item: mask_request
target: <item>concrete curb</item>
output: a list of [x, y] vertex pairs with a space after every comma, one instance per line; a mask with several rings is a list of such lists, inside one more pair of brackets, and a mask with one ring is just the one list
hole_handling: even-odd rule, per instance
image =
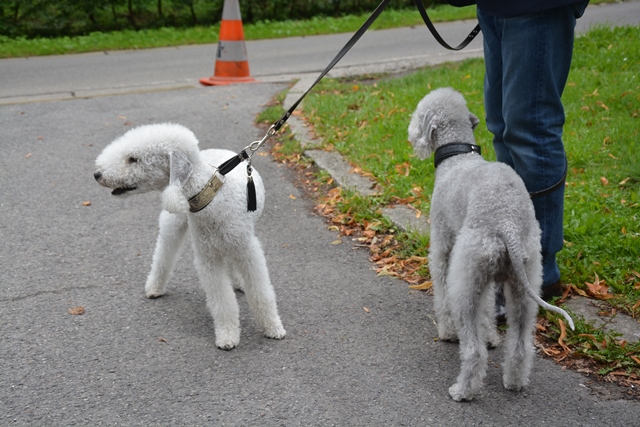
[[[321, 145], [322, 141], [310, 134], [304, 121], [293, 114], [287, 121], [294, 136], [305, 150], [303, 154], [314, 162], [319, 167], [331, 175], [338, 185], [354, 190], [363, 195], [368, 196], [376, 194], [374, 188], [375, 182], [352, 171], [353, 167], [338, 152], [330, 152], [313, 148]], [[424, 234], [428, 233], [429, 228], [428, 221], [425, 217], [416, 218], [415, 211], [404, 205], [396, 205], [383, 208], [383, 215], [387, 217], [398, 227], [406, 231], [414, 231]], [[303, 75], [290, 90], [285, 98], [283, 108], [288, 109], [315, 81], [316, 76]], [[336, 74], [342, 77], [347, 76], [361, 75], [364, 70], [360, 67], [354, 67], [349, 69], [343, 68]], [[382, 69], [372, 65], [369, 72], [388, 72], [386, 64]], [[402, 70], [419, 68], [415, 66], [408, 67]], [[429, 64], [434, 63], [432, 59]]]

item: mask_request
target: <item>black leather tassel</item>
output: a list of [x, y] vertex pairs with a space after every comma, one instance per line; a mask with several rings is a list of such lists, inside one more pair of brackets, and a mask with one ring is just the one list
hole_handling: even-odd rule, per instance
[[256, 211], [257, 207], [256, 193], [255, 186], [253, 179], [250, 175], [248, 178], [247, 187], [247, 209], [251, 212]]

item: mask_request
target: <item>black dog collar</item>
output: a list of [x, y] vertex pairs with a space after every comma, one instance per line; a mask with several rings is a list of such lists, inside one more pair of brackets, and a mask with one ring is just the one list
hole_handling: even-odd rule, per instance
[[437, 168], [440, 163], [446, 159], [453, 156], [460, 154], [464, 154], [473, 152], [481, 155], [481, 147], [477, 145], [466, 143], [451, 143], [442, 146], [436, 149], [434, 156], [434, 166]]

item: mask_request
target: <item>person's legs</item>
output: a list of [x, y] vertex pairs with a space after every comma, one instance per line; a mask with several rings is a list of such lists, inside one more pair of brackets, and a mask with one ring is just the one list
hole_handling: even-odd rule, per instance
[[[562, 141], [562, 132], [565, 118], [561, 98], [570, 67], [573, 47], [573, 38], [576, 16], [575, 7], [571, 5], [533, 14], [510, 18], [499, 18], [486, 16], [478, 9], [478, 15], [484, 36], [486, 69], [485, 86], [485, 101], [488, 128], [494, 135], [494, 146], [498, 160], [511, 165], [522, 178], [528, 190], [534, 192], [549, 188], [562, 179], [566, 166], [566, 158]], [[560, 186], [557, 190], [533, 199], [536, 215], [542, 230], [542, 246], [544, 275], [543, 288], [559, 281], [560, 274], [555, 257], [563, 244], [563, 216], [564, 186]]]

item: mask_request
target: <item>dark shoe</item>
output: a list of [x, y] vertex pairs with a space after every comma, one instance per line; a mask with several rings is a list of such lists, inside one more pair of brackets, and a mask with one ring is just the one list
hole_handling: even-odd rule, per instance
[[562, 285], [560, 279], [558, 281], [548, 286], [542, 288], [542, 296], [541, 296], [543, 300], [548, 301], [554, 297], [559, 297], [563, 295], [564, 289]]

